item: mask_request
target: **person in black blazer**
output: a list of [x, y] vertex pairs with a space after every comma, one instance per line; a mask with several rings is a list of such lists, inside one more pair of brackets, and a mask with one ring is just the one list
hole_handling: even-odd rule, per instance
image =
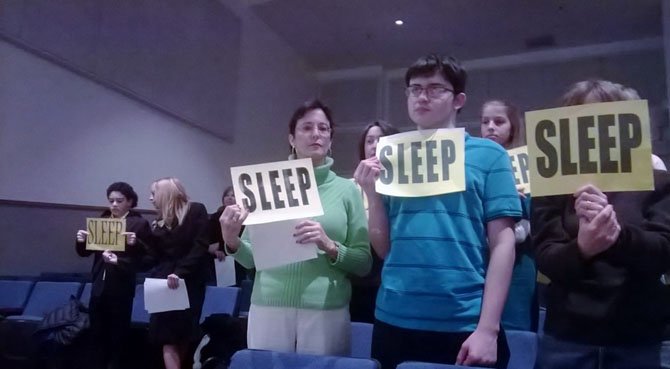
[[[214, 213], [209, 216], [209, 253], [219, 260], [224, 260], [226, 256], [225, 251], [225, 243], [222, 236], [220, 222], [219, 220], [223, 212], [226, 207], [235, 204], [235, 196], [233, 186], [228, 186], [224, 191], [222, 197], [222, 206]], [[254, 269], [248, 270], [235, 260], [236, 285], [237, 287], [241, 286], [243, 280], [248, 278], [253, 279]], [[209, 263], [210, 274], [209, 281], [211, 284], [216, 285], [216, 277], [215, 268], [213, 263]], [[240, 232], [240, 237], [244, 229], [244, 225]]]
[[137, 206], [138, 196], [130, 185], [124, 182], [115, 182], [108, 187], [106, 191], [110, 209], [104, 211], [99, 217], [106, 218], [126, 218], [126, 251], [120, 252], [86, 250], [87, 231], [79, 230], [76, 235], [76, 252], [84, 258], [94, 254], [94, 262], [91, 270], [92, 278], [92, 287], [89, 305], [92, 336], [94, 349], [92, 353], [93, 365], [97, 368], [121, 368], [120, 363], [130, 324], [136, 274], [144, 253], [144, 245], [151, 236], [150, 224], [137, 212], [131, 209]]
[[151, 200], [158, 212], [158, 218], [152, 225], [154, 243], [150, 248], [150, 253], [156, 264], [151, 274], [152, 278], [164, 278], [169, 288], [178, 288], [180, 278], [184, 280], [187, 288], [190, 307], [186, 310], [155, 313], [150, 315], [149, 336], [154, 343], [162, 346], [163, 358], [166, 369], [176, 369], [189, 367], [189, 358], [195, 342], [200, 338], [199, 322], [205, 295], [207, 276], [207, 263], [211, 261], [208, 252], [208, 215], [204, 204], [189, 201], [184, 187], [176, 177], [158, 179], [151, 186]]

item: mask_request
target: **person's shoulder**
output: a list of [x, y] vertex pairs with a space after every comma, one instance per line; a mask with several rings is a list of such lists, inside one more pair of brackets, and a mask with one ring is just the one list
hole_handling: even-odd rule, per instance
[[189, 208], [189, 212], [191, 212], [199, 214], [204, 214], [205, 216], [209, 216], [208, 215], [205, 205], [201, 203], [197, 202], [190, 202]]
[[491, 152], [496, 152], [501, 154], [507, 151], [500, 145], [492, 140], [484, 138], [478, 137], [469, 136], [465, 142], [466, 149], [477, 149], [486, 151]]
[[333, 182], [335, 185], [347, 191], [354, 191], [358, 192], [359, 191], [358, 186], [354, 180], [353, 178], [345, 178], [338, 175], [335, 175]]
[[144, 220], [144, 218], [141, 213], [135, 210], [129, 210], [127, 215], [126, 216], [127, 219]]

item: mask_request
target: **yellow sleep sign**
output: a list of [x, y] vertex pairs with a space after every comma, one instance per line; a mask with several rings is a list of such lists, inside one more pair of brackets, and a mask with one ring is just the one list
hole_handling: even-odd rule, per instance
[[126, 238], [124, 234], [126, 229], [126, 219], [104, 218], [87, 218], [86, 221], [88, 234], [86, 240], [86, 249], [91, 250], [104, 251], [102, 250], [119, 251], [125, 251]]
[[511, 163], [516, 185], [523, 187], [523, 191], [526, 195], [531, 193], [531, 187], [529, 171], [529, 163], [528, 150], [527, 146], [522, 146], [507, 151]]
[[460, 128], [405, 132], [390, 136], [381, 137], [377, 146], [376, 154], [383, 168], [379, 178], [376, 183], [376, 192], [383, 194], [402, 197], [418, 197], [465, 191], [464, 142], [464, 129]]
[[653, 189], [653, 172], [651, 164], [651, 145], [648, 107], [646, 100], [635, 100], [582, 105], [536, 111], [526, 113], [528, 151], [530, 159], [531, 178], [533, 182], [533, 196], [544, 196], [574, 193], [579, 187], [590, 183], [605, 191], [636, 191]]

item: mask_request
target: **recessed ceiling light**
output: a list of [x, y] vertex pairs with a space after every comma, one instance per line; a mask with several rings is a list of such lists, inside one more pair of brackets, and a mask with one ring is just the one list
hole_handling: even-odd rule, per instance
[[395, 25], [400, 26], [401, 26], [405, 23], [402, 20], [398, 19], [399, 20], [395, 20]]

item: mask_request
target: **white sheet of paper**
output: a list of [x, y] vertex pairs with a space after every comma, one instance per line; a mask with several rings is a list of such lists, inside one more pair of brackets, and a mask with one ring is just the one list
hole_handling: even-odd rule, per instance
[[294, 219], [290, 220], [260, 224], [256, 224], [248, 226], [250, 239], [253, 252], [255, 266], [257, 270], [261, 270], [268, 269], [302, 261], [313, 259], [317, 257], [317, 248], [316, 244], [297, 244], [294, 236], [295, 226], [304, 219]]
[[236, 279], [235, 262], [233, 257], [227, 256], [222, 262], [215, 258], [214, 261], [216, 274], [216, 278], [217, 286], [222, 287], [228, 286], [232, 286], [236, 284]]
[[179, 279], [179, 287], [176, 289], [170, 289], [167, 284], [167, 280], [165, 279], [146, 278], [144, 284], [144, 296], [145, 308], [149, 313], [153, 313], [178, 310], [184, 310], [190, 307], [188, 297], [186, 285], [184, 279]]

